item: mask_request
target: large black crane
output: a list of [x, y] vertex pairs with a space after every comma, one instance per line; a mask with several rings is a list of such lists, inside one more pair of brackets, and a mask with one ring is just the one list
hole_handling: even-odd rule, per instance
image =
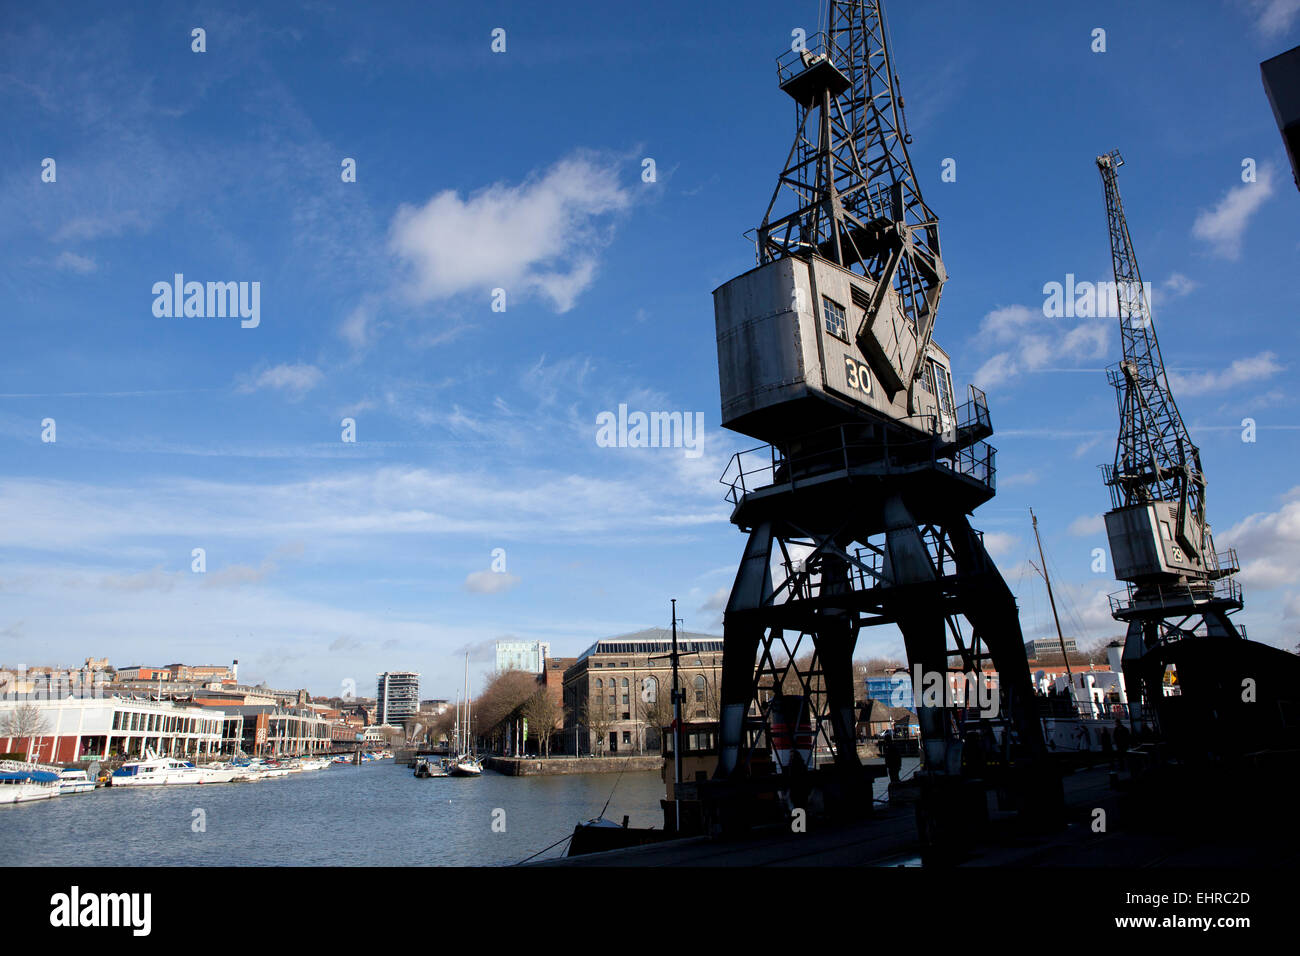
[[1114, 463], [1103, 468], [1112, 506], [1105, 519], [1116, 577], [1128, 586], [1110, 599], [1114, 618], [1128, 625], [1123, 661], [1130, 694], [1143, 704], [1141, 719], [1158, 724], [1165, 671], [1161, 649], [1184, 638], [1201, 637], [1234, 640], [1243, 637], [1229, 615], [1243, 607], [1240, 586], [1236, 583], [1237, 559], [1234, 551], [1216, 552], [1206, 512], [1206, 483], [1199, 450], [1192, 440], [1172, 395], [1155, 329], [1147, 288], [1143, 283], [1118, 186], [1117, 171], [1124, 161], [1117, 150], [1096, 158], [1103, 181], [1122, 341], [1122, 360], [1107, 373], [1117, 391], [1120, 425]]
[[1049, 812], [1059, 800], [1059, 781], [1051, 774], [1014, 600], [968, 516], [995, 493], [995, 451], [984, 441], [993, 431], [984, 394], [973, 387], [966, 405], [955, 405], [949, 358], [931, 336], [946, 275], [940, 251], [938, 218], [925, 203], [907, 150], [909, 139], [881, 0], [830, 0], [826, 31], [794, 45], [776, 61], [778, 87], [795, 102], [795, 136], [756, 237], [756, 266], [714, 290], [723, 426], [771, 444], [735, 456], [724, 478], [735, 524], [749, 536], [725, 611], [718, 771], [700, 799], [775, 790], [793, 811], [806, 794], [826, 808], [869, 810], [872, 787], [858, 757], [852, 655], [863, 628], [897, 626], [917, 680], [944, 683], [961, 673], [990, 706], [980, 709], [966, 696], [917, 697], [925, 796], [918, 818], [925, 837], [962, 830], [985, 807], [986, 767], [1001, 767], [1000, 792], [1019, 792], [1026, 812]]

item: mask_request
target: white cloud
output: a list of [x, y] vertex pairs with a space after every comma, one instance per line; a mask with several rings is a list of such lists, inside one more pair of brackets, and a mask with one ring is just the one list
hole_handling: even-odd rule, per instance
[[1199, 287], [1199, 283], [1180, 273], [1173, 273], [1158, 286], [1159, 290], [1176, 298], [1184, 296]]
[[1011, 475], [1005, 475], [999, 474], [997, 478], [998, 485], [1001, 487], [1011, 487], [1019, 485], [1035, 485], [1039, 482], [1040, 477], [1037, 471], [1032, 470]]
[[1007, 352], [996, 354], [982, 364], [975, 374], [974, 381], [978, 386], [986, 390], [991, 390], [1014, 379], [1019, 371], [1013, 353]]
[[731, 590], [731, 586], [724, 586], [713, 591], [699, 608], [699, 612], [707, 612], [712, 611], [717, 612], [724, 611], [729, 600]]
[[985, 315], [979, 326], [979, 337], [986, 342], [1014, 343], [1011, 348], [993, 354], [977, 369], [973, 382], [984, 390], [993, 390], [1014, 381], [1024, 373], [1047, 368], [1055, 364], [1071, 365], [1101, 357], [1107, 353], [1113, 320], [1093, 318], [1057, 318], [1045, 316], [1042, 308], [1034, 309], [1021, 305], [1000, 306]]
[[1067, 529], [1070, 535], [1081, 537], [1090, 536], [1105, 533], [1105, 527], [1104, 520], [1101, 514], [1086, 516], [1080, 516], [1073, 520]]
[[1073, 457], [1077, 459], [1081, 458], [1094, 448], [1101, 444], [1103, 439], [1099, 437], [1088, 439], [1079, 443], [1073, 451]]
[[339, 335], [355, 348], [364, 348], [369, 342], [373, 334], [373, 309], [367, 304], [361, 304], [354, 308], [339, 326]]
[[1020, 544], [1021, 538], [1012, 534], [1000, 532], [986, 532], [983, 537], [984, 546], [989, 555], [995, 558], [1007, 555]]
[[1240, 577], [1244, 584], [1262, 590], [1300, 583], [1300, 577], [1296, 570], [1300, 565], [1300, 486], [1289, 491], [1282, 507], [1277, 511], [1250, 515], [1225, 532], [1216, 536], [1216, 547], [1234, 547], [1242, 564]]
[[323, 373], [313, 365], [300, 364], [281, 364], [264, 370], [241, 383], [236, 390], [242, 393], [249, 393], [268, 388], [283, 391], [296, 398], [301, 397], [321, 382]]
[[1300, 10], [1300, 0], [1250, 0], [1250, 5], [1256, 12], [1255, 26], [1258, 31], [1268, 37], [1273, 37], [1288, 31]]
[[470, 592], [481, 594], [501, 594], [513, 589], [520, 583], [520, 577], [506, 572], [497, 572], [489, 570], [481, 570], [469, 574], [464, 581], [464, 589]]
[[1012, 305], [995, 309], [985, 315], [980, 324], [981, 333], [1003, 341], [1019, 336], [1024, 328], [1035, 323], [1045, 322], [1042, 310], [1033, 310], [1022, 305]]
[[1176, 395], [1193, 395], [1224, 390], [1242, 384], [1260, 382], [1276, 374], [1284, 369], [1273, 352], [1264, 352], [1252, 357], [1234, 360], [1226, 369], [1217, 372], [1211, 371], [1189, 374], [1169, 373], [1170, 386]]
[[82, 256], [65, 250], [56, 259], [54, 264], [56, 268], [67, 271], [72, 271], [81, 274], [88, 274], [97, 270], [97, 263], [91, 258]]
[[505, 288], [508, 302], [535, 294], [549, 301], [557, 312], [567, 312], [595, 277], [599, 252], [608, 231], [600, 228], [608, 214], [628, 208], [632, 194], [619, 185], [616, 167], [581, 152], [561, 160], [545, 172], [514, 187], [498, 183], [464, 198], [451, 189], [437, 194], [420, 208], [403, 204], [393, 219], [389, 248], [410, 265], [414, 281], [408, 293], [418, 302], [434, 302], [473, 292], [485, 294], [495, 287]]
[[1192, 235], [1211, 244], [1214, 254], [1229, 259], [1239, 259], [1242, 238], [1252, 216], [1273, 193], [1273, 179], [1271, 167], [1266, 164], [1258, 167], [1256, 183], [1243, 183], [1228, 190], [1212, 210], [1200, 210], [1193, 224]]

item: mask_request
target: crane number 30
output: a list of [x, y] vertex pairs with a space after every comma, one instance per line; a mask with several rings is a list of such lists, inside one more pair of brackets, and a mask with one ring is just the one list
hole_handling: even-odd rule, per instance
[[859, 362], [851, 356], [844, 355], [848, 386], [870, 396], [872, 390], [870, 373], [868, 367], [864, 364]]

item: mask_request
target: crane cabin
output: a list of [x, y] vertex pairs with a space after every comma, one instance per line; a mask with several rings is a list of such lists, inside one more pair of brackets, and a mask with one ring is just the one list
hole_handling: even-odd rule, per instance
[[956, 427], [956, 409], [949, 357], [898, 307], [896, 290], [813, 254], [774, 259], [732, 279], [713, 291], [723, 426], [766, 442], [778, 443], [816, 426], [883, 420], [916, 430], [919, 437], [950, 432]]

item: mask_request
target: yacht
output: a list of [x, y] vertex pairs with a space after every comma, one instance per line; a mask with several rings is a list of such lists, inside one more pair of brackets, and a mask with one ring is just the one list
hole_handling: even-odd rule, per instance
[[233, 782], [240, 774], [240, 768], [220, 763], [218, 764], [208, 764], [198, 768], [203, 777], [200, 783], [214, 783]]
[[0, 804], [30, 802], [55, 797], [59, 792], [59, 775], [55, 771], [16, 761], [3, 761], [0, 770]]
[[480, 776], [483, 772], [482, 758], [469, 755], [464, 755], [456, 760], [452, 765], [449, 772], [449, 776], [464, 777]]
[[95, 789], [95, 780], [83, 769], [63, 769], [58, 776], [58, 785], [57, 792], [61, 795], [65, 794], [87, 792]]
[[195, 785], [220, 781], [191, 763], [170, 757], [160, 757], [150, 748], [143, 759], [126, 762], [110, 776], [110, 786]]

